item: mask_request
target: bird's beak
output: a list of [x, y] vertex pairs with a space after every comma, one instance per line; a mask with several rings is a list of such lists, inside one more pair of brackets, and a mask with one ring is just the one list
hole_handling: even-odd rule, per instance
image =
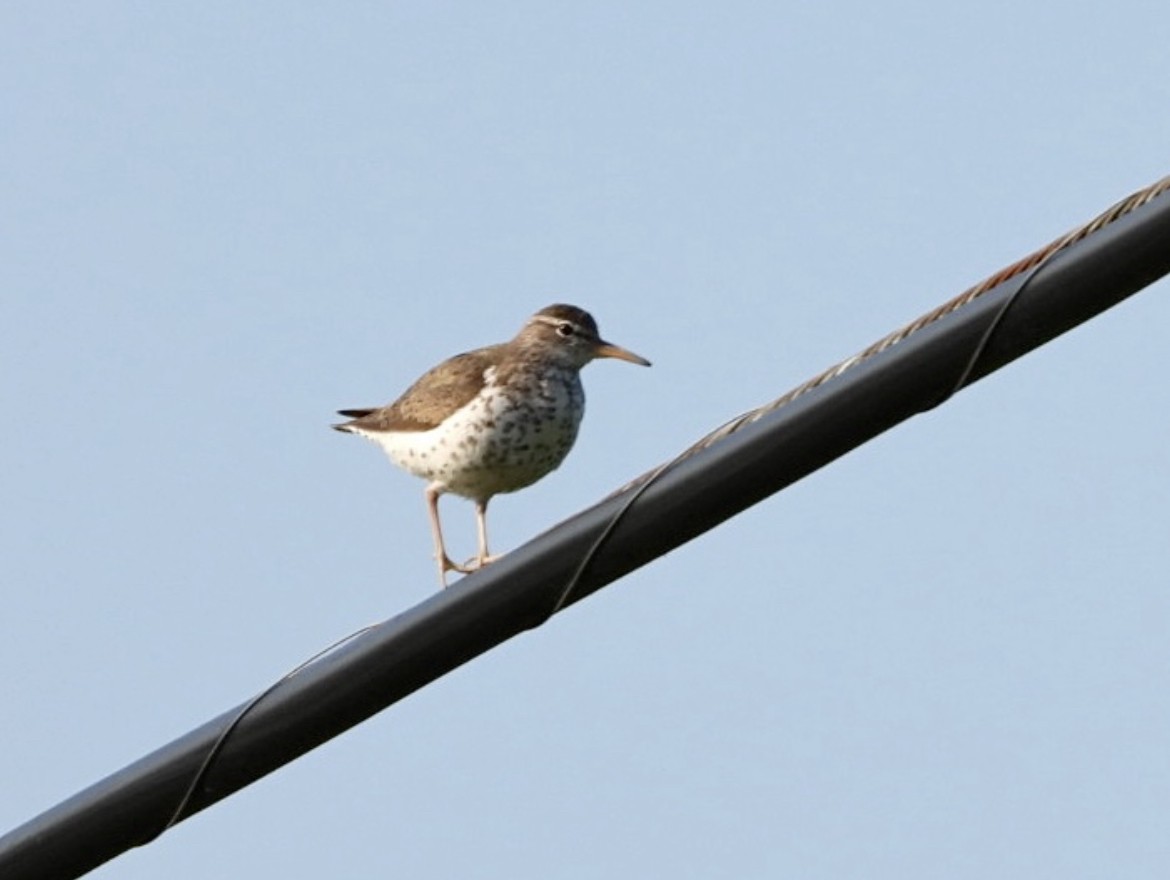
[[624, 360], [636, 364], [644, 366], [652, 366], [649, 361], [626, 349], [608, 342], [600, 341], [594, 348], [593, 353], [595, 358], [614, 358]]

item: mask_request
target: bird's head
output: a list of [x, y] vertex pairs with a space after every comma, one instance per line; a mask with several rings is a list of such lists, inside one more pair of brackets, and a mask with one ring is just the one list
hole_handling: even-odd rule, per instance
[[575, 306], [563, 304], [555, 304], [542, 309], [530, 318], [518, 335], [517, 340], [524, 343], [527, 348], [540, 350], [557, 360], [578, 369], [594, 359], [603, 358], [614, 358], [649, 367], [650, 362], [627, 349], [601, 339], [596, 322], [589, 313]]

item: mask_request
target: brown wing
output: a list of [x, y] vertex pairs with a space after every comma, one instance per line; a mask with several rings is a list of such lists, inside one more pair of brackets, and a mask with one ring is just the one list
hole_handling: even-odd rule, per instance
[[485, 371], [498, 362], [501, 346], [497, 345], [457, 355], [427, 372], [393, 403], [380, 408], [341, 410], [339, 414], [353, 417], [352, 421], [333, 427], [347, 432], [351, 426], [372, 431], [425, 431], [435, 427], [449, 415], [468, 403], [482, 389]]

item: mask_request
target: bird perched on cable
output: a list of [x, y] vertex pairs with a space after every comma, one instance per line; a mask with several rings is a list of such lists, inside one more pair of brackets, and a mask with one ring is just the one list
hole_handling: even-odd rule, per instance
[[[572, 305], [554, 304], [533, 315], [512, 340], [454, 356], [428, 371], [394, 402], [381, 408], [339, 410], [352, 420], [331, 426], [336, 430], [360, 435], [377, 443], [397, 466], [428, 481], [425, 493], [441, 584], [445, 588], [447, 571], [471, 573], [497, 558], [489, 555], [485, 511], [493, 495], [520, 490], [559, 467], [575, 441], [584, 412], [585, 398], [579, 371], [594, 358], [614, 358], [649, 367], [650, 362], [628, 350], [600, 339], [597, 323], [589, 313]], [[439, 518], [438, 498], [445, 493], [459, 495], [475, 502], [478, 537], [478, 556], [462, 565], [454, 563], [446, 552]]]

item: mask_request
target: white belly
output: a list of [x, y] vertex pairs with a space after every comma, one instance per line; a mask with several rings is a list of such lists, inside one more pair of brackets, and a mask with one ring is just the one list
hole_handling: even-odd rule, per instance
[[561, 380], [543, 380], [520, 396], [505, 397], [490, 382], [483, 393], [432, 430], [420, 432], [379, 432], [354, 430], [379, 444], [395, 464], [448, 492], [474, 499], [486, 499], [496, 494], [515, 491], [535, 482], [559, 466], [574, 443], [584, 410], [584, 392], [576, 374]]

